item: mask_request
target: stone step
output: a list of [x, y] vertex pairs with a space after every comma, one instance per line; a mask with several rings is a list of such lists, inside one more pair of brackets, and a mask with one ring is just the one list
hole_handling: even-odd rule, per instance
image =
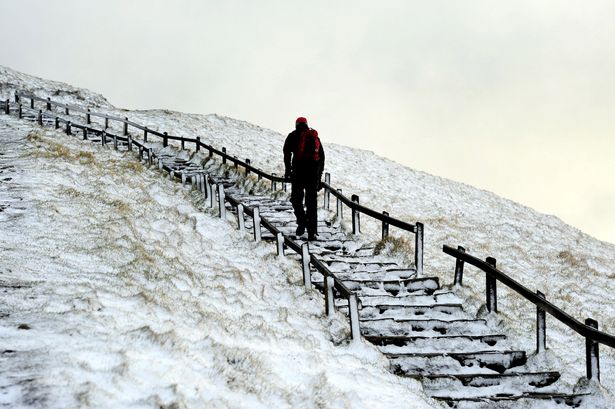
[[418, 295], [408, 294], [395, 296], [388, 294], [376, 294], [372, 295], [366, 294], [359, 296], [360, 303], [363, 307], [372, 306], [382, 307], [385, 306], [389, 307], [398, 306], [428, 306], [446, 304], [461, 304], [462, 300], [451, 292], [449, 291], [439, 291], [429, 295]]
[[442, 395], [451, 391], [460, 390], [465, 387], [478, 388], [483, 388], [504, 387], [507, 389], [526, 389], [527, 387], [538, 388], [543, 388], [551, 385], [557, 381], [560, 377], [560, 373], [553, 371], [547, 371], [545, 372], [506, 372], [499, 374], [459, 374], [437, 375], [428, 375], [420, 377], [423, 382], [424, 387], [434, 396]]
[[[476, 397], [450, 396], [451, 394], [444, 396], [434, 396], [434, 399], [446, 402], [449, 407], [460, 409], [491, 409], [496, 407], [499, 409], [511, 409], [531, 407], [538, 407], [542, 408], [551, 407], [555, 407], [559, 408], [563, 405], [576, 408], [581, 406], [588, 393], [576, 393], [570, 394], [558, 392], [524, 392], [526, 393], [494, 395]], [[553, 406], [543, 406], [549, 401], [553, 403]], [[538, 405], [537, 401], [545, 402]]]
[[484, 350], [488, 349], [507, 350], [512, 349], [506, 339], [505, 335], [493, 334], [488, 335], [470, 336], [464, 335], [442, 336], [430, 336], [382, 337], [378, 338], [374, 337], [371, 338], [379, 341], [376, 344], [379, 350], [386, 354], [402, 354], [428, 352], [433, 353], [450, 353], [454, 352], [459, 353], [467, 351]]
[[[374, 289], [394, 295], [396, 295], [402, 292], [426, 294], [432, 294], [439, 286], [437, 280], [429, 279], [418, 279], [384, 280], [362, 279], [358, 278], [349, 279], [350, 274], [334, 273], [349, 289], [360, 294], [367, 289]], [[311, 280], [313, 284], [319, 288], [323, 287], [322, 277]]]
[[450, 319], [451, 317], [464, 318], [468, 318], [461, 304], [437, 304], [428, 306], [402, 306], [396, 305], [390, 306], [386, 305], [374, 306], [364, 306], [360, 311], [360, 316], [362, 319], [373, 318], [395, 318], [399, 319], [410, 318], [421, 318]]
[[500, 351], [486, 350], [486, 351], [439, 353], [387, 354], [390, 360], [390, 366], [393, 373], [402, 376], [417, 376], [450, 374], [502, 373], [511, 368], [526, 364], [526, 355], [524, 351]]
[[364, 335], [381, 336], [414, 336], [419, 335], [428, 336], [451, 335], [488, 335], [493, 333], [484, 320], [472, 319], [439, 320], [433, 319], [395, 319], [387, 318], [385, 319], [370, 319], [361, 321], [361, 330]]

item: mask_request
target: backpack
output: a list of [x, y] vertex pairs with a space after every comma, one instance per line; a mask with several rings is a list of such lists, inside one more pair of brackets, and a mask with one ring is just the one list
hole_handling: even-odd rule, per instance
[[321, 144], [316, 130], [310, 128], [310, 129], [302, 131], [299, 137], [297, 148], [295, 155], [296, 160], [303, 162], [312, 161], [317, 163], [320, 159], [320, 152]]

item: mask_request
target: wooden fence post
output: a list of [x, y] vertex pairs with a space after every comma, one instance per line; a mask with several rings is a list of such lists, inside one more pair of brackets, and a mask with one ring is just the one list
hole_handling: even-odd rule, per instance
[[[356, 234], [355, 235], [360, 233], [360, 213], [357, 209], [352, 209], [352, 222], [353, 234]], [[359, 196], [355, 194], [354, 193], [351, 197], [352, 202], [359, 204]]]
[[[330, 193], [329, 189], [325, 189], [324, 194], [324, 203], [323, 205], [324, 209], [329, 210], [330, 208]], [[325, 175], [325, 183], [330, 186], [330, 173], [326, 172]]]
[[87, 109], [86, 118], [86, 123], [87, 125], [91, 124], [91, 116], [90, 112], [91, 112], [89, 108]]
[[129, 136], [127, 138], [127, 145], [128, 151], [132, 151], [132, 138], [133, 137]]
[[[546, 351], [546, 312], [541, 308], [538, 305], [536, 309], [537, 315], [536, 327], [537, 343], [537, 347], [536, 352], [539, 353]], [[546, 299], [545, 294], [539, 291], [536, 291], [537, 296], [543, 299]]]
[[219, 212], [219, 217], [224, 219], [226, 217], [225, 198], [224, 187], [222, 183], [221, 182], [218, 186], [218, 192]]
[[424, 227], [423, 223], [417, 222], [415, 225], [415, 264], [417, 276], [421, 276], [423, 273], [423, 267], [424, 245]]
[[200, 138], [198, 135], [196, 138], [195, 146], [196, 144], [195, 151], [198, 152], [200, 151]]
[[88, 138], [88, 132], [87, 127], [85, 127], [82, 129], [83, 133], [83, 140], [87, 140]]
[[109, 121], [108, 117], [105, 116], [104, 118], [105, 120], [104, 124], [104, 128], [107, 129], [109, 128]]
[[[273, 192], [274, 190], [274, 193], [277, 189], [277, 184], [275, 180], [273, 178], [271, 182], [272, 183], [271, 188]], [[272, 175], [275, 179], [276, 176], [276, 173], [272, 173]]]
[[102, 146], [105, 146], [107, 142], [106, 139], [106, 131], [103, 129], [101, 133], [101, 142]]
[[284, 255], [284, 238], [282, 233], [280, 232], [279, 231], [276, 235], [277, 249], [277, 256], [279, 257], [283, 257]]
[[59, 129], [59, 117], [56, 116], [55, 119], [55, 124], [54, 122], [55, 128], [55, 129]]
[[222, 159], [222, 163], [225, 164], [226, 164], [227, 159], [226, 158], [226, 148], [224, 147], [222, 147], [222, 154], [223, 152]]
[[210, 185], [209, 198], [209, 206], [210, 208], [214, 208], [215, 204], [216, 192], [217, 187], [215, 183], [211, 183]]
[[128, 135], [128, 118], [126, 117], [124, 118], [123, 129], [123, 135], [126, 136]]
[[33, 109], [34, 109], [34, 98], [30, 98], [30, 108]]
[[[341, 222], [343, 215], [342, 202], [340, 198], [337, 198], [337, 211], [336, 215], [338, 220]], [[342, 194], [342, 189], [337, 189], [337, 192], [341, 194]]]
[[50, 97], [47, 97], [46, 109], [49, 111], [51, 110], [51, 106]]
[[255, 242], [259, 243], [261, 241], [261, 237], [260, 216], [260, 211], [258, 206], [255, 206], [253, 210], [253, 230]]
[[[462, 285], [463, 279], [464, 265], [464, 261], [458, 258], [456, 260], [455, 268], [454, 285]], [[458, 246], [458, 250], [462, 252], [465, 252], [465, 248], [461, 246]]]
[[325, 305], [326, 315], [330, 317], [335, 313], [334, 298], [334, 279], [329, 276], [324, 276], [324, 281]]
[[10, 111], [10, 108], [9, 99], [6, 99], [4, 109], [6, 115], [9, 115]]
[[[497, 313], [497, 283], [496, 279], [489, 275], [490, 274], [485, 273], [486, 279], [486, 307], [489, 312]], [[486, 260], [487, 264], [488, 264], [494, 268], [496, 268], [496, 259], [492, 257], [487, 257]]]
[[118, 144], [117, 137], [114, 133], [113, 135], [113, 141], [114, 149], [117, 150], [118, 148]]
[[38, 125], [42, 126], [43, 125], [42, 116], [42, 110], [39, 110], [37, 117], [37, 121]]
[[70, 121], [69, 120], [66, 124], [66, 126], [65, 130], [66, 134], [70, 136], [71, 135], [72, 135], [71, 125], [72, 125]]
[[19, 104], [18, 107], [18, 118], [21, 119], [22, 119], [23, 115], [22, 104]]
[[242, 232], [244, 231], [245, 227], [244, 208], [243, 204], [239, 203], [237, 207], [238, 226], [238, 230]]
[[168, 145], [168, 133], [165, 131], [163, 134], [163, 147], [167, 147]]
[[351, 336], [353, 341], [357, 341], [361, 338], [359, 317], [357, 296], [355, 293], [351, 293], [348, 299], [349, 313], [351, 332]]
[[311, 279], [311, 273], [309, 265], [310, 261], [310, 255], [309, 250], [308, 243], [303, 243], [301, 246], [302, 263], [303, 277], [304, 285], [307, 291], [312, 288]]
[[[385, 240], [389, 235], [389, 225], [386, 221], [382, 221], [382, 240]], [[381, 213], [385, 216], [389, 216], [389, 213], [385, 211], [384, 211]]]
[[[599, 349], [599, 343], [596, 341], [586, 337], [586, 363], [587, 379], [596, 379], [599, 383], [600, 379]], [[585, 321], [585, 325], [586, 325], [595, 329], [598, 330], [598, 322], [588, 317]]]
[[185, 140], [182, 136], [180, 140], [181, 146], [181, 150], [184, 150], [185, 148]]
[[148, 129], [149, 128], [145, 127], [144, 132], [144, 142], [148, 142]]
[[[245, 161], [247, 165], [251, 165], [251, 162], [249, 158], [246, 158]], [[245, 174], [246, 176], [250, 174], [250, 169], [247, 167], [246, 166], [246, 170]]]

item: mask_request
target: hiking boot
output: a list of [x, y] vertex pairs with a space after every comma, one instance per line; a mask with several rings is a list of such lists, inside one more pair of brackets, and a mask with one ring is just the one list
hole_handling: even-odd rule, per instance
[[299, 224], [296, 230], [296, 236], [300, 236], [304, 234], [305, 232], [305, 226], [301, 224]]
[[314, 233], [310, 233], [312, 232], [308, 233], [308, 241], [316, 241], [317, 239], [317, 235]]

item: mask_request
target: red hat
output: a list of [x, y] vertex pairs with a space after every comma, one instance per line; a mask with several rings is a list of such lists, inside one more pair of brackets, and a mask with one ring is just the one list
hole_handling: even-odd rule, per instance
[[296, 120], [296, 124], [304, 123], [307, 124], [307, 119], [304, 117], [298, 117]]

